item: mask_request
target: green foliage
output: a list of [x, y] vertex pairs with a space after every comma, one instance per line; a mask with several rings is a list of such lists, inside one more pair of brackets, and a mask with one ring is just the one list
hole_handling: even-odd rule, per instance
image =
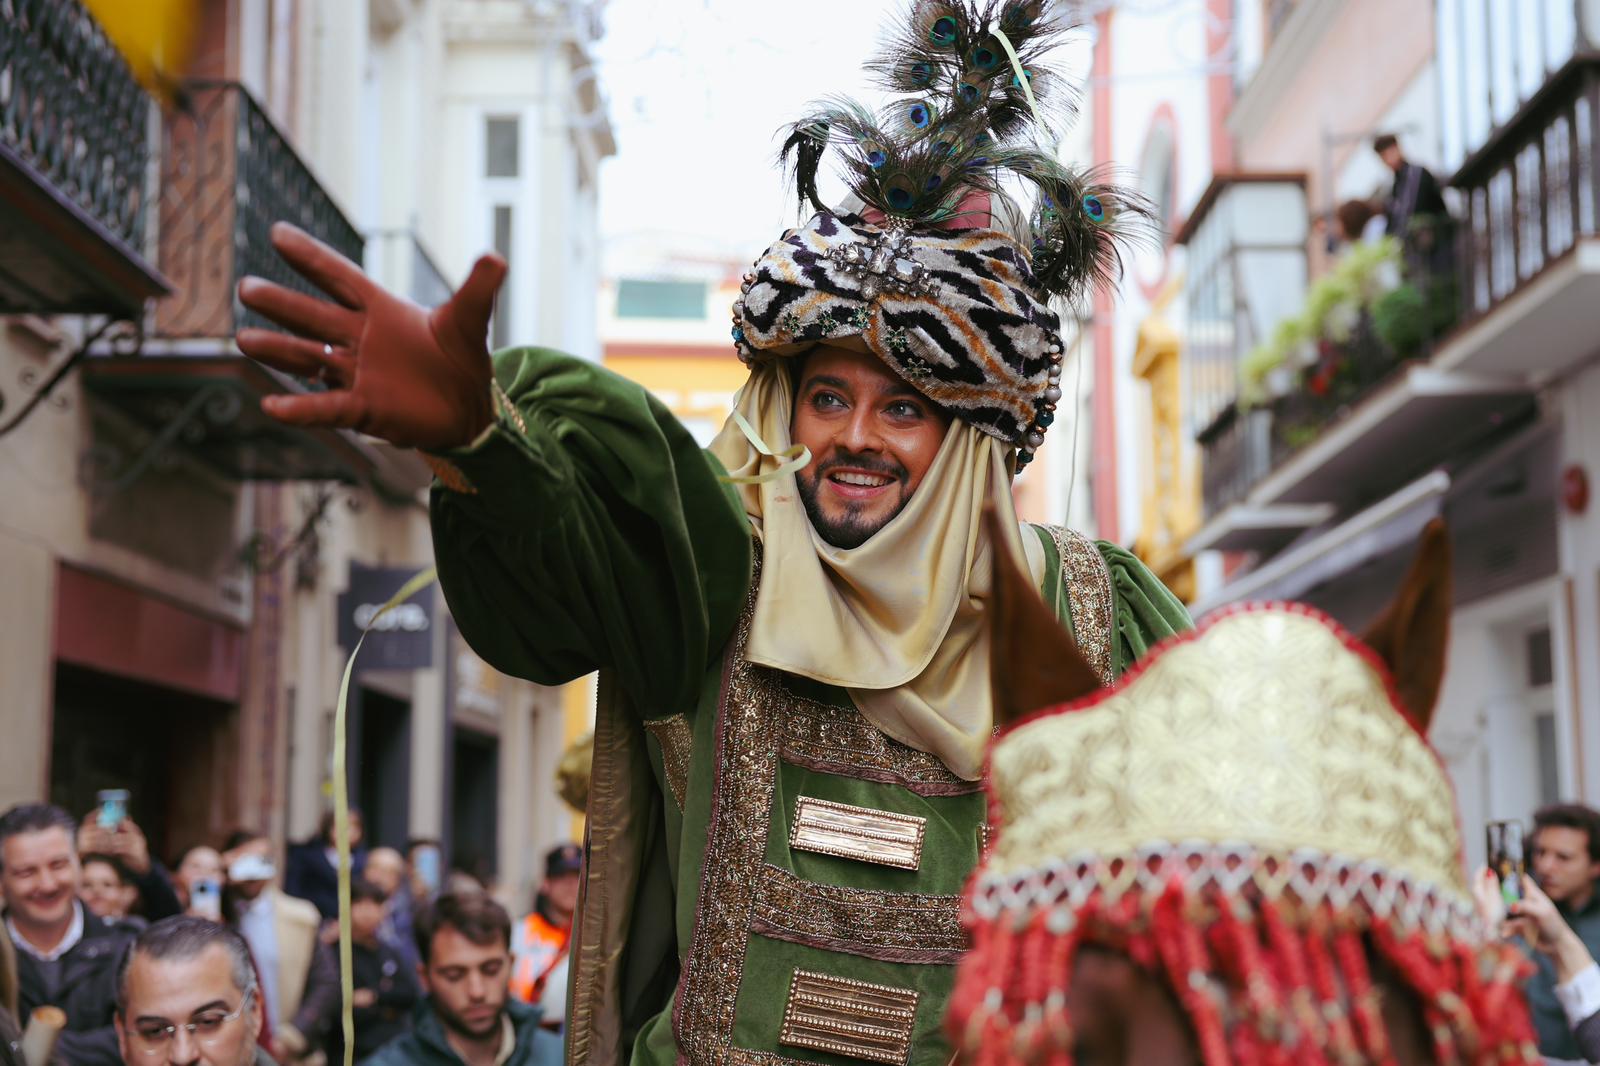
[[[1240, 361], [1240, 407], [1256, 406], [1268, 399], [1266, 383], [1270, 373], [1289, 363], [1296, 351], [1308, 343], [1348, 344], [1353, 330], [1363, 314], [1372, 314], [1377, 303], [1393, 290], [1399, 279], [1400, 247], [1396, 240], [1386, 237], [1373, 243], [1359, 243], [1347, 249], [1333, 268], [1309, 287], [1301, 313], [1280, 321], [1269, 340], [1250, 351]], [[1415, 318], [1416, 327], [1425, 333], [1428, 327], [1422, 316]]]
[[1428, 338], [1430, 327], [1427, 302], [1420, 291], [1412, 284], [1406, 283], [1381, 296], [1373, 305], [1370, 312], [1375, 334], [1384, 345], [1401, 358], [1407, 358], [1419, 353]]

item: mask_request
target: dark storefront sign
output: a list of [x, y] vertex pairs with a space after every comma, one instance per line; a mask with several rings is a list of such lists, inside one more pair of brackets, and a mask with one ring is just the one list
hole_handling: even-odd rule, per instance
[[353, 649], [365, 628], [369, 627], [358, 665], [363, 669], [424, 669], [432, 667], [434, 594], [433, 585], [425, 587], [381, 617], [376, 617], [383, 606], [420, 568], [374, 568], [352, 562], [348, 587], [337, 600], [338, 643], [347, 650]]

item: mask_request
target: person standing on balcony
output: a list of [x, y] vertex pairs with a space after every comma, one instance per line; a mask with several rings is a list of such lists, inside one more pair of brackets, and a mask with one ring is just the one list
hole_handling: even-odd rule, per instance
[[[982, 759], [992, 728], [986, 612], [994, 552], [1017, 558], [1108, 684], [1159, 640], [1190, 625], [1184, 607], [1128, 552], [1063, 529], [1020, 524], [1011, 499], [1011, 478], [1034, 457], [1062, 399], [1060, 322], [1049, 303], [1116, 280], [1123, 242], [1149, 219], [1139, 197], [1056, 161], [1033, 103], [1049, 87], [1048, 52], [1062, 26], [1047, 0], [925, 5], [873, 66], [900, 99], [878, 116], [856, 106], [822, 105], [787, 131], [798, 194], [816, 213], [760, 253], [733, 308], [733, 347], [751, 371], [730, 420], [708, 451], [644, 389], [591, 364], [542, 349], [487, 353], [484, 339], [505, 263], [485, 256], [451, 301], [429, 313], [386, 292], [328, 247], [287, 225], [273, 230], [279, 253], [333, 299], [327, 303], [251, 277], [238, 288], [244, 303], [299, 335], [242, 329], [240, 350], [282, 371], [323, 380], [327, 391], [268, 399], [263, 409], [288, 424], [352, 428], [425, 451], [439, 478], [431, 496], [435, 548], [446, 598], [467, 642], [498, 670], [553, 685], [601, 669], [585, 860], [569, 973], [568, 1062], [657, 1064], [789, 1055], [794, 1047], [913, 1066], [944, 1066], [951, 1054], [942, 1018], [963, 944], [958, 896], [986, 841]], [[828, 151], [844, 155], [852, 199], [835, 209], [819, 201], [816, 176]], [[1006, 173], [1036, 188], [1036, 201], [990, 213]], [[979, 520], [987, 507], [1002, 517], [993, 536]], [[1014, 217], [1022, 239], [997, 227]]]
[[1437, 178], [1426, 168], [1406, 159], [1395, 135], [1387, 133], [1374, 138], [1373, 149], [1395, 176], [1391, 192], [1384, 211], [1387, 233], [1403, 243], [1410, 251], [1413, 247], [1427, 255], [1444, 245], [1444, 229], [1449, 226], [1451, 218]]

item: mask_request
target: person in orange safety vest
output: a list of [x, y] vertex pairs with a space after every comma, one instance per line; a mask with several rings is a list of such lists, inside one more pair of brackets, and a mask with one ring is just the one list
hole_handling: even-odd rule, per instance
[[568, 952], [572, 923], [581, 881], [582, 849], [576, 843], [567, 843], [554, 848], [546, 857], [546, 872], [535, 899], [534, 910], [523, 918], [512, 931], [513, 968], [510, 989], [512, 995], [525, 1002], [543, 1006], [542, 1026], [558, 1030], [562, 1028], [565, 1016]]

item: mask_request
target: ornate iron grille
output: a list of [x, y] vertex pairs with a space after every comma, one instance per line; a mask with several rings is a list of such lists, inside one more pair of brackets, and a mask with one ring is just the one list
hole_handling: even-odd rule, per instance
[[0, 143], [135, 252], [142, 249], [145, 215], [144, 174], [148, 156], [147, 121], [152, 103], [93, 17], [75, 0], [0, 0]]
[[157, 306], [156, 335], [171, 338], [224, 338], [243, 327], [271, 325], [237, 303], [236, 283], [247, 274], [264, 277], [301, 292], [313, 293], [311, 286], [284, 265], [270, 245], [270, 226], [277, 220], [291, 221], [360, 265], [365, 241], [249, 93], [237, 83], [207, 83], [190, 86], [188, 110], [170, 116], [163, 138], [160, 265], [179, 293]]

